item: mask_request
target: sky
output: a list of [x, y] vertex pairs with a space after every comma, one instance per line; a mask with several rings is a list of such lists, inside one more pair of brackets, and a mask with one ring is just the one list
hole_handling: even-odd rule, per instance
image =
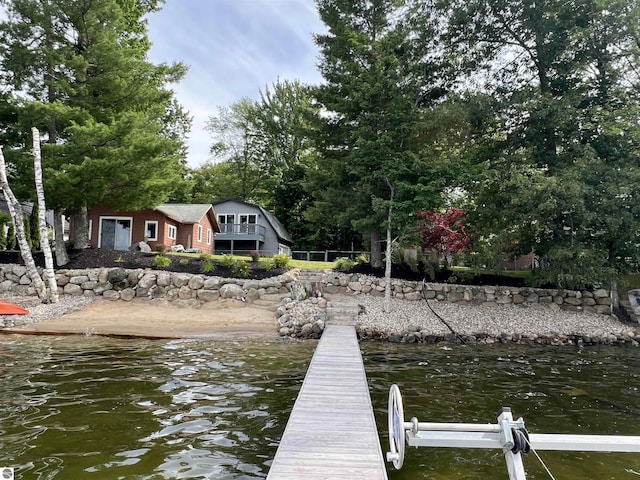
[[173, 86], [177, 99], [193, 118], [193, 125], [188, 144], [189, 149], [188, 162], [191, 167], [196, 168], [209, 160], [210, 134], [204, 129], [208, 118], [217, 113], [219, 107], [228, 106], [244, 97], [259, 99], [259, 93], [278, 79], [298, 80], [308, 84], [318, 84], [322, 79], [316, 68], [320, 54], [313, 41], [313, 34], [327, 31], [319, 17], [313, 0], [167, 0], [162, 11], [148, 16], [148, 31], [152, 46], [148, 59], [154, 63], [182, 62], [189, 67], [189, 72], [179, 84]]

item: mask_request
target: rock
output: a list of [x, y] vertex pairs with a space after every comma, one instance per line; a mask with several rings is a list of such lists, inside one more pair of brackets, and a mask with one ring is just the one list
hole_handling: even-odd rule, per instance
[[107, 299], [108, 300], [115, 301], [120, 299], [120, 291], [108, 290], [103, 293], [103, 298]]
[[113, 285], [122, 282], [126, 280], [128, 276], [128, 272], [121, 268], [115, 268], [108, 270], [106, 280]]
[[221, 298], [238, 298], [244, 296], [244, 291], [241, 286], [234, 284], [225, 284], [219, 289]]
[[157, 277], [156, 274], [152, 273], [146, 273], [138, 282], [138, 287], [140, 288], [149, 289], [156, 285], [156, 281]]
[[156, 279], [156, 283], [158, 286], [167, 287], [171, 285], [171, 273], [167, 272], [159, 272], [157, 275]]
[[172, 282], [174, 286], [179, 287], [187, 286], [191, 278], [191, 275], [182, 273], [172, 274]]
[[197, 297], [198, 299], [206, 302], [213, 301], [217, 301], [220, 297], [220, 292], [217, 290], [208, 290], [202, 289], [197, 291]]
[[209, 290], [217, 290], [221, 287], [222, 283], [220, 277], [208, 277], [204, 282], [203, 288]]
[[76, 296], [82, 296], [84, 291], [80, 285], [76, 284], [68, 283], [70, 284], [65, 285], [63, 290], [64, 294]]
[[135, 290], [131, 288], [126, 288], [120, 292], [120, 299], [127, 302], [132, 301], [135, 296]]
[[129, 248], [130, 251], [137, 251], [145, 253], [149, 253], [152, 251], [150, 246], [144, 241], [141, 241], [134, 244], [132, 244]]
[[193, 290], [203, 289], [204, 285], [204, 281], [203, 277], [199, 276], [194, 276], [189, 280], [188, 285], [188, 287]]
[[104, 283], [99, 283], [95, 286], [93, 290], [96, 294], [100, 295], [104, 293], [105, 291], [113, 289], [111, 283], [107, 282]]

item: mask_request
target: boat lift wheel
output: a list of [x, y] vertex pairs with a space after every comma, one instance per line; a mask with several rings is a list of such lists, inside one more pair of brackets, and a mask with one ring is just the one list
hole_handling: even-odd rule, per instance
[[388, 403], [388, 429], [390, 450], [387, 454], [387, 461], [392, 462], [393, 466], [398, 470], [402, 468], [404, 460], [405, 450], [405, 439], [404, 416], [402, 398], [399, 388], [395, 383], [390, 387]]

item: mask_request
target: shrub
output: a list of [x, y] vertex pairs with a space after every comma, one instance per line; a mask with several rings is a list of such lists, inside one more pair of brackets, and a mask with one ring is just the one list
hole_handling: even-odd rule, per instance
[[254, 250], [253, 249], [250, 253], [250, 257], [251, 257], [253, 262], [258, 262], [260, 259], [260, 254], [258, 251]]
[[168, 257], [164, 255], [156, 255], [154, 259], [154, 265], [159, 268], [164, 268], [168, 267], [171, 263], [171, 259]]
[[265, 271], [267, 272], [273, 270], [275, 267], [274, 262], [269, 258], [265, 258], [260, 261], [261, 268]]
[[290, 261], [290, 257], [285, 254], [277, 254], [272, 256], [272, 260], [275, 268], [278, 268], [282, 269], [286, 268]]
[[165, 253], [167, 249], [165, 245], [160, 243], [159, 243], [155, 245], [154, 250], [155, 251], [161, 255]]
[[180, 259], [178, 263], [179, 263], [180, 266], [187, 266], [189, 263], [189, 259], [185, 258], [181, 258], [183, 259]]
[[356, 262], [348, 258], [340, 258], [336, 260], [335, 267], [338, 271], [344, 272], [348, 272], [349, 271], [355, 266]]
[[203, 273], [208, 273], [214, 270], [215, 266], [213, 262], [213, 260], [207, 259], [208, 260], [203, 260], [200, 267], [200, 271]]
[[249, 266], [247, 262], [243, 261], [239, 260], [241, 261], [236, 261], [232, 268], [232, 273], [233, 271], [234, 276], [241, 278], [245, 278], [248, 276], [249, 272]]
[[236, 262], [236, 260], [233, 255], [229, 254], [224, 254], [226, 255], [223, 255], [219, 262], [221, 266], [225, 268], [232, 269]]
[[370, 256], [367, 254], [363, 253], [359, 255], [358, 255], [355, 260], [356, 264], [369, 264], [370, 262]]
[[209, 253], [201, 253], [198, 258], [201, 261], [212, 261], [213, 259], [213, 255]]

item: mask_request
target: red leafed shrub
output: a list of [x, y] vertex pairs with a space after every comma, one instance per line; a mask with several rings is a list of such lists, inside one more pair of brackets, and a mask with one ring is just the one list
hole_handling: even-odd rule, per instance
[[417, 231], [421, 239], [423, 251], [431, 251], [436, 253], [439, 257], [463, 252], [469, 245], [469, 237], [467, 236], [463, 222], [464, 216], [464, 211], [456, 208], [449, 208], [443, 213], [435, 211], [422, 211], [417, 213], [418, 218], [422, 219], [417, 229]]

